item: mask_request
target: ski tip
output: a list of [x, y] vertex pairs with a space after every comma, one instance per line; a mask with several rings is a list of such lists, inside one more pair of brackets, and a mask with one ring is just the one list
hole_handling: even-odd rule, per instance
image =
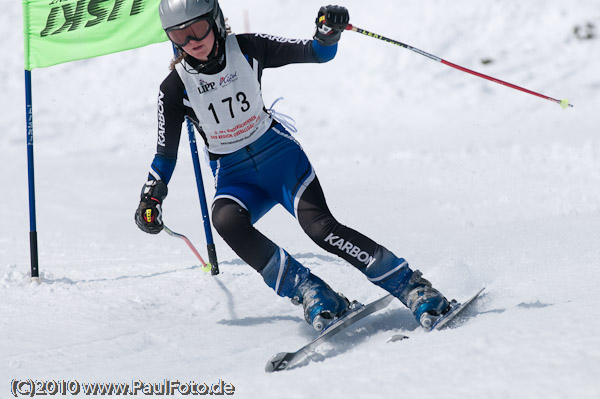
[[290, 353], [285, 352], [281, 352], [273, 356], [268, 362], [264, 370], [269, 373], [286, 369], [289, 364], [289, 358]]
[[449, 312], [436, 321], [427, 331], [429, 332], [443, 328], [446, 324], [454, 319], [458, 313], [462, 312], [469, 304], [479, 297], [481, 293], [486, 289], [483, 286], [479, 291], [466, 301], [462, 303], [458, 303], [456, 300], [452, 300], [453, 305]]

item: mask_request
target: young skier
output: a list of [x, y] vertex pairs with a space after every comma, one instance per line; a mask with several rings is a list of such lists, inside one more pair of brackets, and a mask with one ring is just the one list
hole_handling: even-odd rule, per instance
[[348, 11], [340, 6], [321, 7], [318, 13], [313, 40], [292, 40], [260, 34], [228, 35], [223, 15], [217, 0], [160, 0], [159, 11], [161, 22], [169, 38], [182, 54], [160, 87], [158, 113], [158, 138], [157, 151], [135, 215], [136, 223], [143, 232], [157, 234], [163, 229], [161, 204], [167, 195], [167, 186], [175, 167], [182, 124], [186, 116], [191, 120], [204, 140], [215, 180], [216, 192], [212, 209], [212, 217], [214, 228], [239, 257], [261, 274], [266, 284], [280, 296], [291, 298], [295, 304], [303, 304], [305, 320], [319, 331], [349, 310], [349, 301], [252, 226], [275, 205], [280, 204], [296, 217], [306, 234], [320, 247], [341, 257], [365, 274], [369, 281], [391, 293], [410, 309], [423, 327], [428, 328], [449, 309], [449, 301], [416, 271], [410, 269], [407, 262], [364, 235], [341, 224], [332, 216], [315, 172], [299, 143], [277, 119], [277, 114], [264, 106], [260, 86], [263, 70], [295, 63], [323, 63], [334, 58], [341, 35], [349, 21]]

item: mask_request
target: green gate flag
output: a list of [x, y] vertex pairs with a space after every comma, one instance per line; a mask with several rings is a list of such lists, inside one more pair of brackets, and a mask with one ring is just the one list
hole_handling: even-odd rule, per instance
[[136, 48], [168, 40], [160, 22], [158, 11], [159, 0], [22, 0], [24, 25], [25, 65], [26, 70], [51, 66], [61, 63], [93, 57]]

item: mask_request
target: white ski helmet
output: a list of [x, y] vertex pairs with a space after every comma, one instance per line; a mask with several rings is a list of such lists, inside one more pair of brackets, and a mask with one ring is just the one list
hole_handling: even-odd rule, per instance
[[225, 39], [227, 32], [224, 17], [217, 0], [161, 0], [159, 6], [159, 14], [162, 26], [165, 30], [185, 23], [197, 18], [204, 17], [212, 20], [216, 29], [216, 32], [221, 39]]

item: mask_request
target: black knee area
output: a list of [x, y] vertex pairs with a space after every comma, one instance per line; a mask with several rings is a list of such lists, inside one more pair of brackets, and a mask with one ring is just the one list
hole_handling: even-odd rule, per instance
[[309, 185], [300, 199], [297, 210], [297, 218], [304, 231], [317, 245], [329, 252], [339, 256], [361, 270], [376, 260], [386, 258], [389, 254], [393, 256], [389, 251], [361, 233], [339, 223], [332, 215], [326, 203], [322, 189], [317, 178]]
[[297, 217], [300, 225], [307, 235], [316, 243], [321, 246], [323, 241], [330, 233], [335, 231], [341, 226], [331, 213], [326, 203], [324, 195], [318, 179], [316, 178], [308, 187], [300, 199], [297, 211]]
[[301, 226], [307, 235], [316, 243], [320, 244], [329, 234], [338, 230], [341, 225], [331, 214], [329, 211], [315, 211], [313, 212], [303, 213], [299, 220]]
[[227, 241], [233, 235], [242, 230], [252, 227], [250, 216], [247, 210], [234, 201], [229, 199], [219, 199], [215, 201], [212, 212], [212, 217], [213, 225], [221, 237]]
[[252, 226], [250, 213], [236, 202], [230, 199], [221, 198], [216, 200], [213, 206], [212, 215], [212, 219], [213, 225], [219, 234], [224, 240], [236, 253], [239, 257], [251, 266], [258, 271], [262, 270], [277, 249], [276, 245]]

